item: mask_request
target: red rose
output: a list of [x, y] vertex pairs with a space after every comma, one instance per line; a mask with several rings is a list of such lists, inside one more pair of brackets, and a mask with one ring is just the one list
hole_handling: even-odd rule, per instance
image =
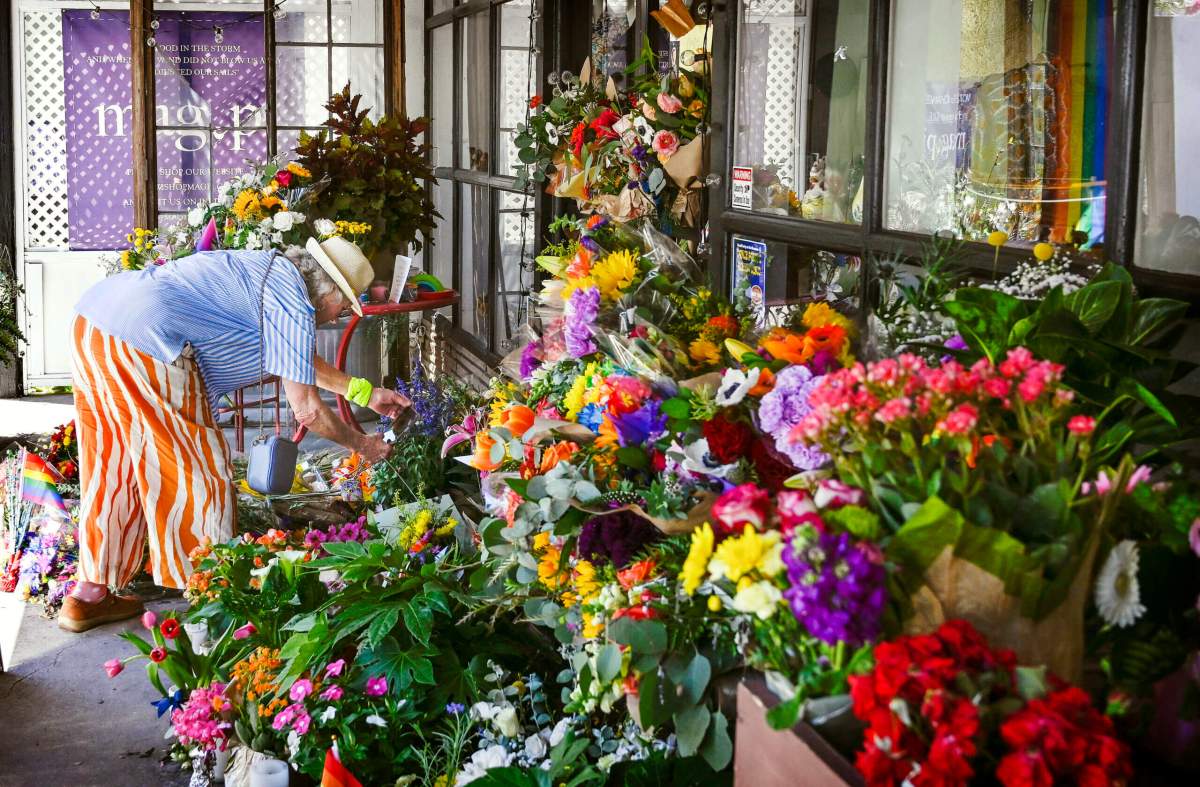
[[528, 104], [530, 109], [535, 109], [541, 105], [542, 101], [542, 97], [539, 95], [533, 95], [529, 100]]
[[778, 492], [784, 489], [784, 482], [798, 471], [768, 443], [774, 440], [769, 437], [761, 437], [752, 444], [750, 451], [750, 457], [758, 475], [760, 484], [772, 492]]
[[179, 635], [181, 628], [179, 621], [174, 618], [166, 618], [160, 625], [160, 631], [167, 640], [174, 639]]
[[664, 452], [658, 449], [652, 449], [650, 457], [651, 465], [655, 473], [660, 473], [664, 472], [666, 465], [666, 456]]
[[708, 441], [710, 453], [722, 464], [731, 464], [746, 456], [753, 440], [753, 434], [747, 425], [743, 422], [731, 419], [722, 411], [708, 421], [702, 423], [702, 433]]
[[292, 173], [288, 170], [284, 169], [279, 171], [275, 174], [274, 178], [280, 187], [285, 188], [289, 187], [292, 177]]
[[588, 125], [595, 132], [597, 140], [607, 140], [618, 139], [619, 135], [613, 130], [613, 125], [620, 119], [620, 115], [611, 109], [607, 108]]
[[160, 663], [166, 660], [167, 656], [167, 653], [165, 649], [160, 647], [155, 647], [149, 653], [149, 659], [154, 663]]
[[584, 135], [587, 127], [582, 121], [576, 125], [572, 131], [569, 144], [572, 151], [577, 158], [582, 157], [582, 150], [584, 142]]

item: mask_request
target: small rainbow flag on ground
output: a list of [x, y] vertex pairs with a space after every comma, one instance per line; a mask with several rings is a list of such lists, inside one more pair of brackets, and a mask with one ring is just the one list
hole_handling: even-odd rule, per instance
[[321, 783], [321, 787], [363, 787], [360, 783], [340, 761], [337, 752], [336, 745], [327, 751]]
[[22, 499], [36, 505], [54, 506], [66, 513], [67, 509], [57, 490], [56, 481], [56, 473], [42, 458], [30, 452], [26, 452], [23, 466], [21, 495]]

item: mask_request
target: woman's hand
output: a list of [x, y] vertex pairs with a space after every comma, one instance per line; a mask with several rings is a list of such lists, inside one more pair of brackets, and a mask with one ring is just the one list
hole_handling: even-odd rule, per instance
[[383, 439], [382, 435], [362, 435], [360, 442], [356, 449], [359, 454], [370, 464], [376, 464], [385, 460], [389, 457], [393, 447]]
[[398, 418], [403, 410], [411, 406], [411, 401], [405, 396], [387, 388], [375, 387], [372, 392], [368, 405], [370, 409], [381, 415], [394, 419]]

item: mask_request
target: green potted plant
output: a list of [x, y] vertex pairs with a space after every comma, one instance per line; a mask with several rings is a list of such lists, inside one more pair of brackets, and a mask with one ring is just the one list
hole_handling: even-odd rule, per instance
[[312, 213], [333, 221], [353, 221], [368, 225], [371, 229], [356, 240], [373, 262], [378, 277], [389, 280], [395, 254], [420, 250], [429, 240], [438, 215], [425, 186], [436, 182], [428, 159], [429, 144], [419, 140], [429, 127], [426, 118], [384, 117], [375, 122], [368, 117], [369, 109], [359, 109], [362, 95], [351, 95], [349, 85], [331, 97], [325, 108], [331, 113], [325, 129], [313, 135], [302, 133], [297, 148], [297, 161], [324, 187], [313, 197]]

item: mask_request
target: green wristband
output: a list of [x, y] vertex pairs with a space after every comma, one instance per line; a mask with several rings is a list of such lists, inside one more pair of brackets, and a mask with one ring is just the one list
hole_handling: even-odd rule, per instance
[[369, 404], [373, 390], [372, 384], [367, 380], [362, 378], [352, 377], [348, 386], [346, 395], [346, 399], [359, 406], [365, 407]]

